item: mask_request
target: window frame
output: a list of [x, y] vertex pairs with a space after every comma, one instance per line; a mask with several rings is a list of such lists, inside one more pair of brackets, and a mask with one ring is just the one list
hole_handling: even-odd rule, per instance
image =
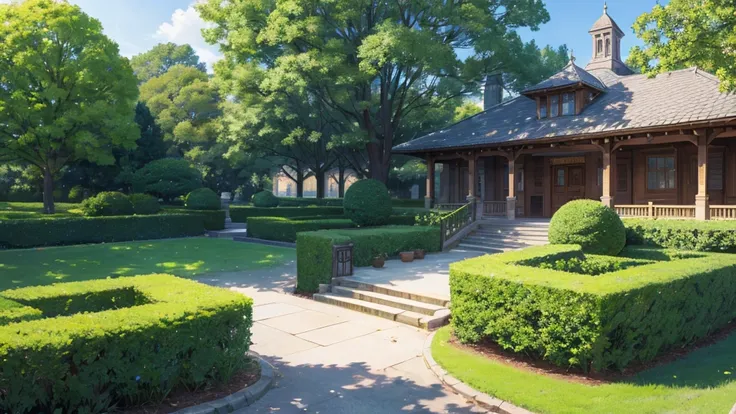
[[[575, 91], [561, 94], [560, 105], [561, 105], [560, 116], [571, 116], [576, 115], [576, 95]], [[566, 104], [571, 104], [569, 113], [566, 113]], [[566, 97], [572, 100], [565, 102]]]
[[550, 110], [548, 116], [550, 118], [555, 118], [560, 116], [561, 110], [560, 104], [561, 100], [561, 99], [560, 95], [550, 95], [549, 98], [549, 104]]
[[539, 119], [544, 119], [548, 118], [548, 100], [547, 96], [541, 96], [539, 99], [538, 115]]
[[[646, 176], [645, 174], [646, 186], [646, 190], [649, 192], [670, 192], [678, 190], [677, 167], [677, 158], [676, 154], [669, 153], [667, 154], [650, 154], [646, 155], [645, 160]], [[658, 186], [655, 188], [650, 187], [650, 173], [660, 174], [664, 174], [665, 187], [663, 188]], [[665, 165], [661, 168], [657, 166], [653, 171], [650, 167], [650, 159], [662, 159], [664, 164]], [[671, 171], [673, 176], [672, 179], [673, 187], [668, 186], [669, 182], [669, 172]], [[672, 159], [672, 169], [667, 168], [667, 159]], [[658, 175], [657, 178], [657, 183], [661, 182]], [[654, 162], [658, 165], [657, 161]]]

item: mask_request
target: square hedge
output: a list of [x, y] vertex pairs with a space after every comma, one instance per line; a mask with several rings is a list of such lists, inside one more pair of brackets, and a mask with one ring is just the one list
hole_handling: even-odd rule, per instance
[[[575, 366], [588, 370], [623, 369], [632, 362], [645, 362], [674, 347], [686, 345], [709, 335], [736, 317], [736, 256], [716, 253], [690, 253], [644, 248], [626, 248], [621, 256], [627, 264], [594, 276], [555, 269], [555, 263], [590, 263], [579, 247], [572, 245], [548, 245], [497, 255], [479, 257], [452, 264], [450, 270], [452, 324], [460, 341], [474, 343], [490, 340], [509, 350], [534, 356], [564, 367]], [[614, 262], [603, 263], [604, 268]]]
[[252, 300], [240, 294], [168, 275], [143, 276], [57, 284], [49, 286], [24, 288], [0, 292], [0, 387], [0, 411], [17, 413], [62, 411], [71, 412], [105, 411], [115, 405], [147, 402], [161, 398], [177, 386], [200, 387], [212, 382], [225, 381], [243, 366], [249, 346], [252, 321]]

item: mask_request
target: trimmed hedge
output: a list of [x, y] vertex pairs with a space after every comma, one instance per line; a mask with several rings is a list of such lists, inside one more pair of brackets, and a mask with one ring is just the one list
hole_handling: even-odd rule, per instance
[[277, 207], [279, 204], [279, 198], [274, 195], [271, 191], [264, 190], [257, 193], [252, 196], [252, 202], [254, 206], [259, 207], [265, 208], [272, 207]]
[[295, 207], [318, 206], [324, 206], [343, 207], [343, 198], [325, 198], [321, 199], [313, 198], [282, 197], [278, 197], [279, 203], [278, 205], [282, 207]]
[[552, 217], [549, 228], [549, 240], [551, 244], [580, 244], [585, 252], [589, 253], [616, 256], [626, 245], [626, 234], [624, 226], [620, 218], [613, 209], [607, 207], [596, 201], [590, 200], [574, 200], [563, 205]]
[[122, 407], [160, 400], [175, 387], [182, 386], [192, 389], [226, 381], [244, 365], [250, 341], [252, 321], [252, 300], [240, 294], [167, 275], [143, 276], [69, 283], [0, 292], [3, 300], [17, 303], [20, 308], [29, 307], [43, 314], [46, 318], [0, 326], [0, 407], [3, 412], [105, 412], [117, 405]]
[[134, 207], [128, 196], [120, 192], [102, 192], [83, 201], [81, 205], [81, 209], [85, 216], [94, 217], [103, 216], [134, 215]]
[[333, 219], [292, 219], [280, 217], [253, 217], [248, 219], [247, 226], [248, 236], [261, 239], [288, 242], [296, 242], [298, 232], [313, 231], [325, 229], [338, 229], [355, 227], [351, 220], [339, 218]]
[[222, 230], [225, 228], [226, 212], [223, 210], [204, 210], [182, 209], [170, 208], [166, 209], [166, 213], [181, 214], [200, 217], [203, 221], [205, 230], [212, 231]]
[[140, 215], [147, 215], [156, 214], [160, 212], [162, 208], [156, 198], [147, 194], [133, 194], [129, 196], [130, 203], [132, 203], [135, 214]]
[[195, 210], [221, 210], [221, 203], [220, 199], [214, 191], [208, 188], [199, 188], [187, 194], [185, 198], [185, 205], [188, 209]]
[[422, 197], [421, 199], [391, 199], [392, 207], [397, 208], [419, 208], [423, 209], [425, 205], [425, 201]]
[[629, 219], [623, 219], [626, 230], [627, 245], [646, 245], [696, 251], [709, 251], [736, 252], [736, 221], [711, 221], [677, 220]]
[[634, 265], [623, 270], [592, 276], [522, 265], [531, 261], [551, 263], [561, 260], [586, 259], [579, 245], [548, 245], [497, 255], [485, 256], [451, 264], [450, 275], [452, 322], [456, 336], [463, 342], [474, 343], [490, 340], [509, 350], [542, 359], [563, 367], [576, 366], [584, 370], [603, 371], [609, 369], [622, 370], [633, 362], [647, 362], [668, 349], [690, 344], [713, 333], [736, 317], [736, 256], [716, 253], [691, 253], [631, 247], [624, 249], [622, 256], [637, 260], [652, 260], [656, 263]]
[[369, 266], [374, 258], [380, 255], [394, 256], [403, 251], [422, 249], [428, 252], [441, 251], [440, 232], [437, 227], [401, 226], [390, 226], [373, 228], [355, 229], [327, 230], [297, 233], [297, 291], [310, 293], [317, 291], [320, 283], [329, 283], [332, 276], [332, 246], [340, 244], [353, 243], [353, 262], [356, 267]]
[[305, 217], [328, 216], [343, 216], [343, 208], [339, 207], [289, 207], [267, 208], [248, 206], [236, 206], [230, 205], [230, 217], [233, 222], [246, 223], [249, 217], [279, 217], [292, 218]]
[[140, 240], [196, 236], [201, 236], [205, 229], [204, 217], [196, 214], [161, 214], [146, 216], [83, 217], [44, 218], [9, 220], [0, 221], [0, 248], [24, 248], [31, 247]]
[[380, 181], [372, 179], [365, 179], [356, 182], [346, 191], [343, 205], [344, 207], [345, 216], [350, 219], [359, 226], [377, 226], [387, 224], [389, 218], [393, 212], [389, 192], [385, 185]]

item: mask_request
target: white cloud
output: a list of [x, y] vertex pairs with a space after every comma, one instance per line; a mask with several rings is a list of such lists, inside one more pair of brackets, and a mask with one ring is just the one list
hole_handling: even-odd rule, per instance
[[158, 28], [154, 37], [159, 40], [181, 44], [190, 44], [202, 61], [208, 64], [208, 70], [212, 70], [212, 65], [222, 57], [218, 52], [216, 48], [206, 43], [201, 34], [202, 29], [208, 27], [208, 23], [204, 22], [195, 8], [196, 1], [185, 10], [179, 9], [175, 10], [171, 17], [171, 21], [162, 23]]

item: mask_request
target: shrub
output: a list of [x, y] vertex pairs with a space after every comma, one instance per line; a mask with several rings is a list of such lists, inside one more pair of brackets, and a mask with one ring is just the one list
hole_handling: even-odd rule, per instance
[[147, 216], [85, 217], [43, 218], [8, 220], [0, 221], [0, 248], [26, 248], [30, 247], [125, 241], [197, 236], [201, 236], [205, 231], [204, 219], [201, 215], [188, 212], [188, 214], [163, 214]]
[[358, 181], [350, 186], [345, 195], [344, 203], [345, 215], [359, 226], [378, 226], [387, 223], [388, 219], [392, 213], [391, 199], [388, 190], [384, 184], [379, 181], [371, 179], [366, 179]]
[[267, 208], [272, 207], [277, 207], [279, 204], [279, 199], [270, 191], [262, 191], [253, 195], [252, 202], [255, 207]]
[[393, 208], [418, 208], [423, 209], [425, 205], [424, 199], [391, 199]]
[[185, 205], [188, 209], [199, 210], [221, 210], [221, 203], [220, 199], [214, 191], [208, 188], [199, 188], [189, 193], [185, 199]]
[[590, 253], [616, 256], [626, 245], [626, 233], [623, 223], [615, 211], [593, 200], [574, 200], [562, 206], [553, 216], [549, 228], [549, 240], [551, 244], [578, 244], [582, 246], [584, 251]]
[[130, 203], [132, 203], [135, 214], [140, 215], [150, 215], [159, 213], [161, 211], [161, 207], [158, 201], [155, 197], [145, 194], [133, 194], [129, 196]]
[[226, 212], [223, 210], [193, 210], [187, 209], [167, 208], [166, 212], [170, 214], [179, 214], [195, 216], [202, 220], [205, 230], [212, 231], [222, 230], [225, 228]]
[[736, 221], [710, 221], [676, 220], [628, 219], [623, 220], [626, 230], [627, 244], [634, 245], [648, 245], [686, 250], [736, 252]]
[[435, 227], [401, 226], [357, 229], [327, 230], [297, 233], [297, 290], [301, 292], [316, 292], [320, 283], [329, 283], [332, 276], [332, 246], [338, 244], [353, 243], [353, 262], [355, 266], [369, 266], [373, 258], [380, 255], [394, 256], [403, 251], [422, 249], [428, 252], [441, 251], [439, 229]]
[[278, 205], [282, 207], [296, 207], [319, 206], [324, 206], [343, 207], [343, 199], [339, 198], [325, 198], [321, 199], [313, 198], [282, 197], [281, 197], [278, 197], [279, 203]]
[[[509, 350], [542, 359], [563, 367], [576, 366], [586, 370], [623, 369], [633, 362], [646, 363], [668, 349], [687, 345], [707, 336], [736, 318], [736, 281], [733, 277], [736, 256], [716, 253], [681, 253], [657, 249], [625, 248], [621, 255], [639, 263], [618, 271], [592, 276], [530, 266], [530, 261], [537, 263], [586, 258], [579, 246], [548, 245], [497, 255], [490, 255], [451, 264], [450, 274], [452, 325], [457, 336], [462, 342], [473, 343], [490, 340]], [[645, 260], [655, 261], [646, 265]]]
[[36, 319], [0, 327], [0, 406], [3, 412], [105, 412], [115, 407], [158, 401], [178, 385], [192, 389], [227, 380], [244, 365], [250, 341], [252, 321], [252, 300], [240, 294], [167, 275], [143, 276], [69, 283], [0, 292], [3, 301], [16, 302], [19, 309], [28, 308], [36, 311]]
[[91, 217], [124, 215], [131, 215], [135, 212], [133, 205], [129, 199], [125, 194], [118, 192], [102, 192], [93, 197], [90, 197], [81, 204], [81, 209], [84, 215]]
[[325, 229], [338, 229], [354, 227], [354, 223], [350, 220], [341, 218], [333, 219], [316, 218], [294, 219], [279, 217], [254, 217], [248, 219], [247, 226], [248, 232], [248, 236], [261, 239], [288, 242], [295, 242], [298, 232], [313, 231]]
[[68, 195], [68, 201], [72, 203], [79, 203], [83, 201], [92, 193], [87, 189], [79, 185], [78, 185], [71, 188]]
[[251, 217], [279, 217], [292, 218], [305, 217], [328, 216], [343, 216], [344, 212], [343, 207], [288, 207], [266, 208], [247, 206], [236, 206], [230, 205], [230, 216], [233, 222], [244, 223]]
[[200, 172], [191, 166], [188, 161], [181, 159], [174, 159], [169, 158], [152, 161], [137, 171], [133, 178], [133, 189], [137, 192], [142, 192], [151, 194], [168, 202], [174, 198], [184, 195], [198, 188], [202, 185]]

